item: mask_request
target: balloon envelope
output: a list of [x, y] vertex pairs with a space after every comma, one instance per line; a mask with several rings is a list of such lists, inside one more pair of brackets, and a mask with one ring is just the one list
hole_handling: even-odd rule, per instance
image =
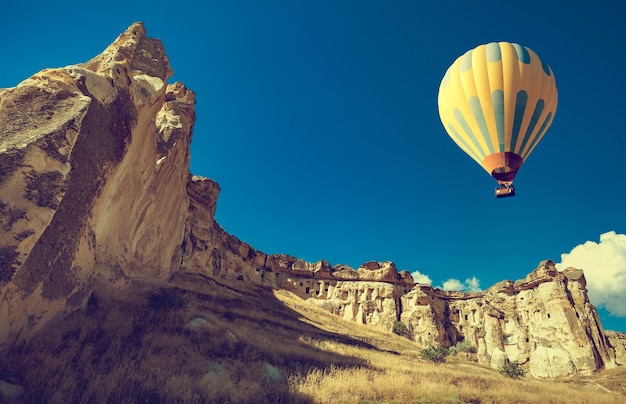
[[457, 145], [479, 164], [502, 185], [510, 185], [520, 168], [551, 125], [557, 106], [557, 89], [553, 72], [532, 50], [517, 44], [505, 42], [495, 42], [476, 47], [458, 58], [448, 69], [439, 87], [438, 106], [441, 120], [447, 132]]

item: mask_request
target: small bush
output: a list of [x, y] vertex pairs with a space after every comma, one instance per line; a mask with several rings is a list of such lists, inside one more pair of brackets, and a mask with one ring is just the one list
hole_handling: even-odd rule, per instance
[[162, 287], [148, 294], [147, 298], [149, 307], [156, 310], [164, 310], [185, 308], [188, 304], [188, 300], [183, 296], [184, 292], [177, 288], [164, 288]]
[[458, 342], [457, 344], [450, 348], [450, 353], [453, 355], [457, 355], [457, 354], [462, 352], [466, 354], [466, 356], [470, 356], [469, 355], [477, 352], [477, 347], [473, 345], [472, 345], [470, 341], [465, 340], [465, 341]]
[[407, 336], [408, 334], [408, 329], [405, 324], [401, 321], [397, 321], [393, 326], [392, 331], [396, 334], [402, 336]]
[[526, 369], [522, 368], [520, 364], [516, 362], [512, 362], [503, 366], [499, 369], [499, 373], [505, 376], [513, 379], [517, 379], [525, 376], [526, 372]]
[[450, 352], [449, 350], [440, 346], [433, 346], [431, 345], [426, 348], [422, 350], [420, 354], [423, 359], [431, 361], [435, 364], [439, 364], [445, 362], [446, 358]]

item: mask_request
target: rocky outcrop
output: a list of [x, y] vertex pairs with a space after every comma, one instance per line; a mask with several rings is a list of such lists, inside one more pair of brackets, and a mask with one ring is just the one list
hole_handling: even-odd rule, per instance
[[[399, 274], [392, 264], [369, 263], [356, 270], [340, 265], [332, 267], [326, 262], [312, 264], [284, 255], [268, 256], [224, 231], [214, 219], [219, 186], [213, 180], [189, 175], [189, 149], [195, 116], [195, 94], [180, 83], [165, 85], [172, 72], [160, 40], [148, 38], [142, 23], [133, 25], [100, 55], [84, 64], [44, 70], [13, 88], [1, 90], [0, 143], [0, 246], [0, 343], [10, 343], [30, 336], [59, 314], [77, 309], [87, 300], [94, 282], [113, 282], [122, 285], [128, 278], [167, 279], [177, 271], [199, 272], [211, 277], [251, 282], [274, 287], [285, 286], [307, 296], [307, 287], [299, 288], [289, 277], [297, 276], [326, 281], [323, 287], [310, 285], [311, 292], [334, 288], [329, 298], [343, 300], [344, 289], [355, 302], [335, 305], [335, 311], [349, 318], [375, 318], [377, 313], [393, 313], [383, 323], [387, 325], [395, 321], [399, 296], [396, 285], [413, 284], [409, 273]], [[364, 281], [384, 284], [362, 296], [375, 295], [382, 302], [379, 309], [367, 308], [359, 303], [361, 286], [348, 287], [350, 281]]]
[[194, 94], [181, 84], [165, 85], [172, 72], [160, 40], [147, 38], [143, 24], [134, 24], [100, 55], [86, 63], [58, 69], [46, 69], [12, 88], [0, 91], [0, 227], [0, 342], [29, 337], [60, 312], [75, 310], [89, 296], [90, 286], [96, 278], [114, 280], [124, 276], [167, 278], [181, 260], [181, 248], [189, 202], [187, 191], [190, 135], [194, 120]]
[[[243, 280], [290, 290], [304, 299], [345, 319], [390, 330], [399, 319], [406, 325], [413, 339], [420, 345], [438, 344], [447, 347], [466, 340], [477, 347], [478, 362], [497, 368], [513, 360], [526, 365], [532, 375], [539, 377], [553, 377], [590, 372], [615, 365], [615, 343], [608, 342], [595, 309], [588, 300], [583, 271], [570, 267], [559, 273], [551, 260], [544, 261], [524, 279], [515, 282], [503, 281], [480, 293], [447, 292], [424, 285], [415, 284], [407, 271], [399, 272], [392, 262], [367, 262], [356, 270], [345, 265], [332, 266], [326, 261], [311, 263], [286, 255], [266, 255], [223, 231], [210, 214], [202, 213], [203, 220], [191, 216], [185, 270], [199, 272], [208, 276]], [[213, 188], [213, 196], [207, 206], [214, 206], [217, 195]], [[202, 206], [190, 210], [202, 212]]]
[[413, 287], [413, 279], [407, 271], [398, 272], [394, 264], [390, 262], [383, 263], [369, 262], [356, 270], [346, 265], [331, 266], [327, 261], [311, 263], [284, 254], [266, 255], [224, 231], [214, 219], [213, 214], [218, 191], [217, 184], [207, 179], [194, 179], [187, 185], [190, 189], [190, 214], [188, 219], [181, 270], [188, 272], [197, 272], [209, 277], [250, 282], [276, 288], [288, 289], [299, 296], [346, 319], [365, 324], [377, 325], [389, 330], [398, 319], [401, 311], [400, 297]]
[[399, 320], [401, 311], [401, 296], [413, 287], [413, 279], [407, 271], [398, 272], [395, 266], [392, 262], [379, 263], [375, 262], [366, 263], [356, 270], [344, 265], [330, 266], [327, 262], [322, 261], [312, 265], [283, 255], [271, 257], [271, 262], [278, 261], [279, 266], [273, 268], [278, 274], [278, 286], [291, 291], [314, 304], [331, 312], [345, 319], [364, 324], [369, 324], [381, 327], [387, 330], [391, 330], [394, 324]]
[[345, 319], [390, 330], [401, 320], [417, 344], [449, 346], [466, 339], [478, 348], [477, 359], [496, 368], [509, 361], [523, 362], [534, 376], [551, 377], [605, 368], [624, 361], [624, 334], [605, 334], [587, 295], [583, 271], [571, 268], [558, 272], [551, 261], [544, 261], [523, 280], [500, 282], [483, 293], [444, 292], [426, 285], [415, 285], [408, 271], [399, 271], [392, 262], [368, 262], [355, 269], [322, 261], [311, 263], [284, 254], [267, 255], [224, 231], [214, 218], [220, 186], [212, 180], [189, 174], [190, 144], [195, 116], [195, 94], [181, 83], [165, 84], [172, 72], [160, 40], [148, 38], [142, 23], [134, 24], [99, 56], [84, 64], [44, 70], [11, 89], [0, 90], [0, 304], [0, 348], [30, 337], [59, 316], [85, 305], [93, 286], [102, 281], [122, 287], [135, 278], [162, 282], [183, 271], [233, 283], [244, 282], [285, 289]]
[[615, 352], [616, 360], [617, 365], [626, 365], [626, 333], [613, 331], [605, 331], [605, 335], [606, 335], [610, 344], [613, 348]]
[[559, 272], [552, 261], [544, 261], [524, 279], [516, 282], [504, 281], [493, 286], [483, 293], [465, 294], [453, 294], [429, 288], [417, 287], [403, 297], [403, 308], [402, 319], [408, 325], [416, 340], [426, 343], [436, 342], [444, 346], [454, 345], [459, 341], [468, 340], [478, 348], [478, 361], [496, 368], [509, 361], [527, 364], [531, 374], [540, 377], [555, 377], [581, 372], [590, 372], [602, 367], [612, 367], [615, 362], [615, 353], [603, 332], [597, 313], [587, 297], [583, 271], [571, 268]]

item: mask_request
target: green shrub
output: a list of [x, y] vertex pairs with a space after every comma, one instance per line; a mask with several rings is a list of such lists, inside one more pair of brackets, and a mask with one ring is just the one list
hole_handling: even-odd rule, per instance
[[507, 377], [514, 379], [524, 377], [526, 373], [526, 369], [522, 368], [520, 364], [516, 362], [511, 362], [499, 368], [499, 373]]
[[473, 345], [470, 341], [466, 340], [459, 342], [455, 345], [449, 349], [451, 354], [453, 355], [457, 355], [457, 354], [462, 352], [466, 354], [467, 355], [472, 354], [477, 352], [477, 347]]
[[426, 348], [422, 350], [420, 355], [423, 359], [431, 361], [435, 364], [439, 364], [445, 361], [447, 356], [450, 354], [449, 350], [440, 346], [435, 346], [431, 345]]
[[407, 336], [408, 334], [408, 329], [405, 324], [401, 321], [397, 321], [393, 326], [392, 330], [395, 334], [403, 336]]

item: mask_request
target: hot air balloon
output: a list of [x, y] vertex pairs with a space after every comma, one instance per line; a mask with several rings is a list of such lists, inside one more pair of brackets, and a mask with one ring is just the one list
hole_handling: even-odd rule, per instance
[[493, 42], [476, 47], [459, 57], [448, 69], [439, 87], [438, 104], [440, 118], [448, 134], [459, 147], [487, 171], [499, 183], [495, 193], [498, 198], [515, 195], [513, 181], [520, 168], [545, 134], [552, 122], [556, 111], [558, 94], [554, 75], [550, 67], [541, 61], [535, 52], [518, 44], [505, 42]]

